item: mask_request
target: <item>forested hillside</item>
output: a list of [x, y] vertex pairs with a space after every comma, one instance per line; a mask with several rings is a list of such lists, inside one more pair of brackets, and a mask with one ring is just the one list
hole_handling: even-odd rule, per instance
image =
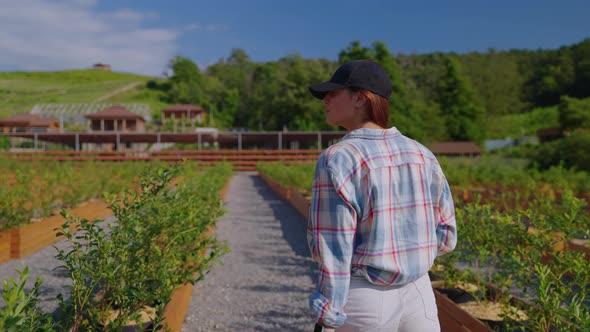
[[253, 130], [334, 130], [324, 123], [323, 105], [309, 95], [306, 85], [328, 79], [339, 64], [352, 59], [370, 58], [384, 65], [393, 78], [394, 92], [391, 102], [391, 123], [407, 134], [422, 141], [445, 140], [472, 140], [480, 142], [484, 139], [503, 138], [507, 134], [519, 134], [534, 135], [537, 129], [547, 126], [560, 126], [555, 110], [562, 97], [583, 98], [590, 96], [590, 38], [576, 44], [555, 50], [522, 50], [496, 51], [491, 49], [484, 53], [392, 54], [384, 43], [376, 42], [366, 47], [355, 40], [340, 51], [337, 62], [323, 59], [305, 59], [295, 53], [273, 62], [254, 63], [242, 49], [234, 49], [228, 57], [202, 71], [190, 60], [179, 56], [170, 61], [171, 76], [169, 80], [149, 83], [149, 88], [163, 92], [165, 102], [200, 103], [213, 113], [212, 125], [223, 127], [238, 127]]

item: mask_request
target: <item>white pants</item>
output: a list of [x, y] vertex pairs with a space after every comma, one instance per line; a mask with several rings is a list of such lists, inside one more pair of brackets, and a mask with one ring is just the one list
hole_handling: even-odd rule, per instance
[[437, 308], [434, 295], [428, 274], [427, 274], [417, 280], [404, 286], [390, 287], [374, 285], [360, 277], [352, 276], [348, 299], [344, 311], [348, 315], [345, 324], [334, 331], [339, 332], [440, 332], [440, 327], [437, 314]]

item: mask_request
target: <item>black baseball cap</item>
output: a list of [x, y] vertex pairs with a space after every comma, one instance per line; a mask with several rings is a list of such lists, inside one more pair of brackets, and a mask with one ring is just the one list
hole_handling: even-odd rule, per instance
[[367, 90], [385, 98], [389, 99], [393, 89], [391, 79], [388, 73], [382, 66], [375, 62], [370, 60], [354, 60], [343, 64], [338, 68], [329, 81], [310, 85], [309, 90], [314, 97], [319, 99], [323, 99], [327, 93], [340, 88], [357, 88]]

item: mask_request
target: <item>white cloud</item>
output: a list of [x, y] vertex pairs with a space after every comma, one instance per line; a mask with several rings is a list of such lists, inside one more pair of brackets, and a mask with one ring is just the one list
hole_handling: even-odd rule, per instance
[[199, 23], [193, 23], [185, 26], [184, 29], [185, 32], [197, 31], [216, 32], [224, 32], [229, 31], [229, 26], [228, 26], [224, 24], [208, 24], [204, 25]]
[[200, 24], [196, 23], [191, 23], [193, 24], [189, 24], [184, 27], [184, 31], [189, 32], [189, 31], [193, 31], [202, 29], [202, 26]]
[[177, 52], [177, 39], [180, 32], [171, 29], [151, 28], [142, 27], [142, 22], [157, 19], [157, 13], [144, 13], [129, 9], [122, 9], [108, 13], [99, 13], [95, 11], [96, 0], [56, 0], [52, 1], [38, 0], [0, 0], [0, 64], [0, 68], [14, 68], [26, 70], [52, 70], [88, 68], [98, 62], [111, 64], [114, 71], [131, 72], [149, 75], [160, 75], [169, 61]]
[[214, 32], [224, 32], [229, 30], [229, 28], [227, 25], [221, 24], [208, 24], [206, 27], [207, 31]]

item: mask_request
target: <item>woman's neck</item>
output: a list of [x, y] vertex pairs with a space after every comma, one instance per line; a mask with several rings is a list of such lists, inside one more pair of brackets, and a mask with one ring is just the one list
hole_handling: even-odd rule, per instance
[[370, 129], [386, 129], [378, 125], [375, 122], [371, 121], [367, 121], [355, 126], [353, 126], [347, 129], [349, 132], [354, 130], [363, 128]]

